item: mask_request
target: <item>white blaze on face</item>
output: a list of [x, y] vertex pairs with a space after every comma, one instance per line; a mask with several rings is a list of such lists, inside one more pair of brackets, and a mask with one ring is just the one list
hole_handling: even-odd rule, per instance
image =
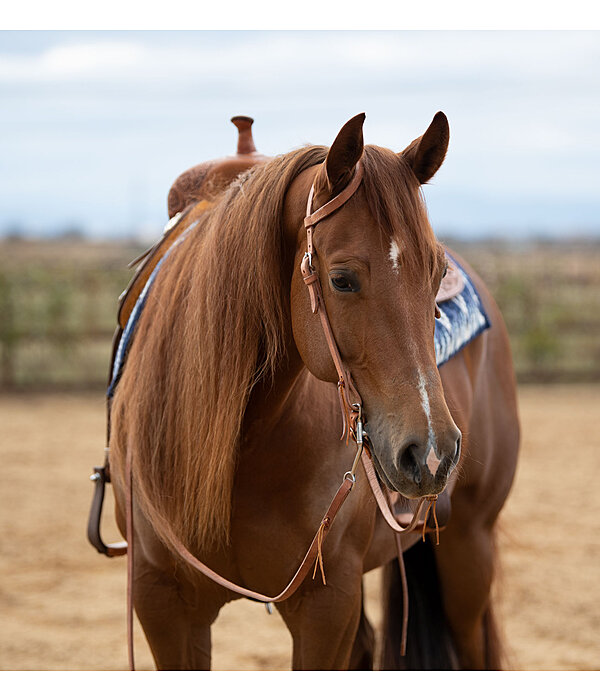
[[419, 379], [418, 388], [421, 400], [421, 404], [427, 419], [428, 427], [428, 445], [429, 449], [427, 455], [427, 465], [432, 474], [435, 475], [440, 462], [435, 453], [436, 447], [436, 441], [432, 423], [430, 402], [427, 390], [427, 385], [425, 377], [421, 369], [419, 367], [418, 372]]
[[392, 240], [391, 242], [389, 254], [388, 256], [392, 264], [393, 270], [397, 272], [399, 268], [399, 257], [400, 251], [396, 241]]

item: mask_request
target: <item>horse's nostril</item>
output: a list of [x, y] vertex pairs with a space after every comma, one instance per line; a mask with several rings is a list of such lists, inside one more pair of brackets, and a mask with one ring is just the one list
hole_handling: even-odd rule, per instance
[[422, 479], [420, 462], [418, 458], [418, 445], [411, 444], [401, 452], [398, 462], [400, 469], [412, 478], [417, 485], [420, 485]]
[[455, 467], [457, 464], [460, 458], [461, 450], [461, 436], [459, 436], [456, 442], [455, 451], [451, 461], [451, 469]]

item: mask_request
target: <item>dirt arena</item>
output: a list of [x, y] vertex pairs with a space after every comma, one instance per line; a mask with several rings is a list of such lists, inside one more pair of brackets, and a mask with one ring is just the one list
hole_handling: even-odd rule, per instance
[[[102, 558], [88, 544], [85, 536], [87, 512], [93, 488], [87, 478], [93, 465], [101, 462], [104, 430], [104, 407], [101, 395], [0, 396], [0, 658], [1, 670], [117, 670], [126, 669], [125, 606], [125, 561]], [[527, 670], [596, 670], [600, 668], [600, 548], [596, 536], [600, 495], [600, 386], [525, 387], [519, 391], [523, 441], [518, 478], [503, 514], [500, 540], [502, 569], [497, 595], [512, 668]], [[279, 616], [267, 616], [263, 605], [240, 600], [224, 608], [214, 628], [213, 668], [221, 670], [288, 670], [292, 644]], [[137, 665], [141, 670], [154, 668], [140, 628], [136, 632]], [[368, 611], [374, 625], [378, 620], [376, 573], [368, 575]], [[108, 504], [104, 527], [106, 539], [117, 538]]]

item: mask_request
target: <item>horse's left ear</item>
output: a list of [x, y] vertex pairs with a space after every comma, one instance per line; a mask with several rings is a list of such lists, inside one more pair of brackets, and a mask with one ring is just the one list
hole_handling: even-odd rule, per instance
[[362, 128], [366, 115], [362, 113], [352, 118], [342, 127], [328, 153], [325, 163], [325, 172], [327, 177], [329, 189], [332, 194], [336, 194], [343, 189], [353, 176], [355, 167], [363, 152], [364, 145]]
[[409, 164], [421, 184], [428, 182], [438, 170], [444, 160], [448, 148], [449, 138], [449, 126], [447, 118], [443, 112], [437, 112], [430, 125], [424, 134], [415, 140], [400, 154]]

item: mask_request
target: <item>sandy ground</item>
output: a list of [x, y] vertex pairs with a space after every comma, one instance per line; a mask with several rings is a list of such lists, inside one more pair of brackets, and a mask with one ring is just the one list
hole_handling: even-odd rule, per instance
[[[126, 669], [125, 609], [125, 561], [102, 558], [88, 544], [84, 535], [92, 488], [87, 478], [93, 465], [101, 462], [104, 430], [104, 407], [101, 395], [0, 397], [0, 670]], [[498, 593], [501, 617], [513, 669], [546, 670], [600, 669], [600, 548], [596, 536], [598, 507], [600, 503], [600, 386], [563, 387], [525, 387], [519, 393], [524, 438], [517, 481], [503, 514], [500, 540], [502, 568]], [[291, 641], [278, 615], [267, 616], [263, 605], [240, 600], [224, 608], [213, 630], [215, 669], [264, 670], [290, 669]], [[138, 669], [154, 668], [140, 627], [135, 631]], [[377, 573], [368, 576], [368, 611], [373, 623], [378, 624]], [[104, 526], [105, 539], [119, 539], [113, 524], [109, 501]]]

